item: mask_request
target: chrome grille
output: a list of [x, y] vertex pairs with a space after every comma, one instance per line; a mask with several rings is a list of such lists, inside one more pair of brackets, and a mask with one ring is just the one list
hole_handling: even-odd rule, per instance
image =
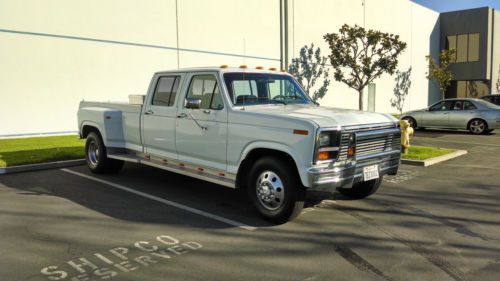
[[356, 156], [363, 156], [367, 155], [374, 154], [386, 151], [399, 149], [399, 136], [390, 135], [386, 135], [386, 136], [370, 138], [357, 141], [356, 144]]
[[[400, 134], [388, 134], [380, 136], [364, 136], [361, 138], [356, 138], [356, 145], [355, 150], [356, 152], [356, 156], [365, 156], [387, 151], [400, 149]], [[381, 126], [376, 128], [352, 128], [348, 133], [344, 131], [342, 134], [340, 148], [339, 156], [338, 160], [346, 160], [349, 141], [349, 133], [359, 133], [372, 132], [389, 128], [389, 126]]]

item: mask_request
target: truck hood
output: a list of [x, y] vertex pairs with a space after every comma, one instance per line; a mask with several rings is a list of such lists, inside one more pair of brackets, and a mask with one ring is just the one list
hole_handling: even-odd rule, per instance
[[398, 120], [389, 114], [376, 113], [347, 109], [309, 105], [292, 105], [288, 105], [252, 106], [245, 107], [245, 111], [268, 115], [273, 115], [278, 116], [302, 119], [311, 121], [322, 127], [348, 126], [355, 125], [367, 125], [381, 123], [397, 122]]

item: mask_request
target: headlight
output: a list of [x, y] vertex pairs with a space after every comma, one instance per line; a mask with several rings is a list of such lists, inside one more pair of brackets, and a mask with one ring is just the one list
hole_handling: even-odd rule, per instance
[[319, 145], [320, 147], [329, 146], [330, 142], [330, 134], [327, 132], [322, 132], [319, 137]]
[[323, 161], [331, 161], [336, 160], [339, 152], [340, 138], [340, 131], [323, 131], [318, 134], [314, 162]]

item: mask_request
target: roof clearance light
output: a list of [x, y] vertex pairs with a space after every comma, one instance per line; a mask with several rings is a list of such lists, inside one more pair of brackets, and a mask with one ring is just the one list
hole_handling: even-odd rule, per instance
[[257, 66], [256, 69], [261, 70], [265, 68], [261, 66]]
[[281, 72], [287, 72], [286, 69], [281, 69]]
[[247, 65], [240, 65], [239, 68], [246, 69], [247, 67]]
[[275, 71], [278, 69], [274, 67], [272, 67], [268, 69], [271, 71]]
[[219, 67], [223, 69], [228, 68], [228, 65], [222, 65]]

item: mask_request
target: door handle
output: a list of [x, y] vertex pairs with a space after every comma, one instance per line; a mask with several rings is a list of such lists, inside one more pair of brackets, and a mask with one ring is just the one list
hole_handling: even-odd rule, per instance
[[154, 114], [154, 111], [150, 110], [146, 110], [148, 111], [144, 112], [145, 115], [149, 115]]
[[181, 114], [177, 115], [177, 118], [186, 118], [188, 115], [185, 113], [179, 113]]

